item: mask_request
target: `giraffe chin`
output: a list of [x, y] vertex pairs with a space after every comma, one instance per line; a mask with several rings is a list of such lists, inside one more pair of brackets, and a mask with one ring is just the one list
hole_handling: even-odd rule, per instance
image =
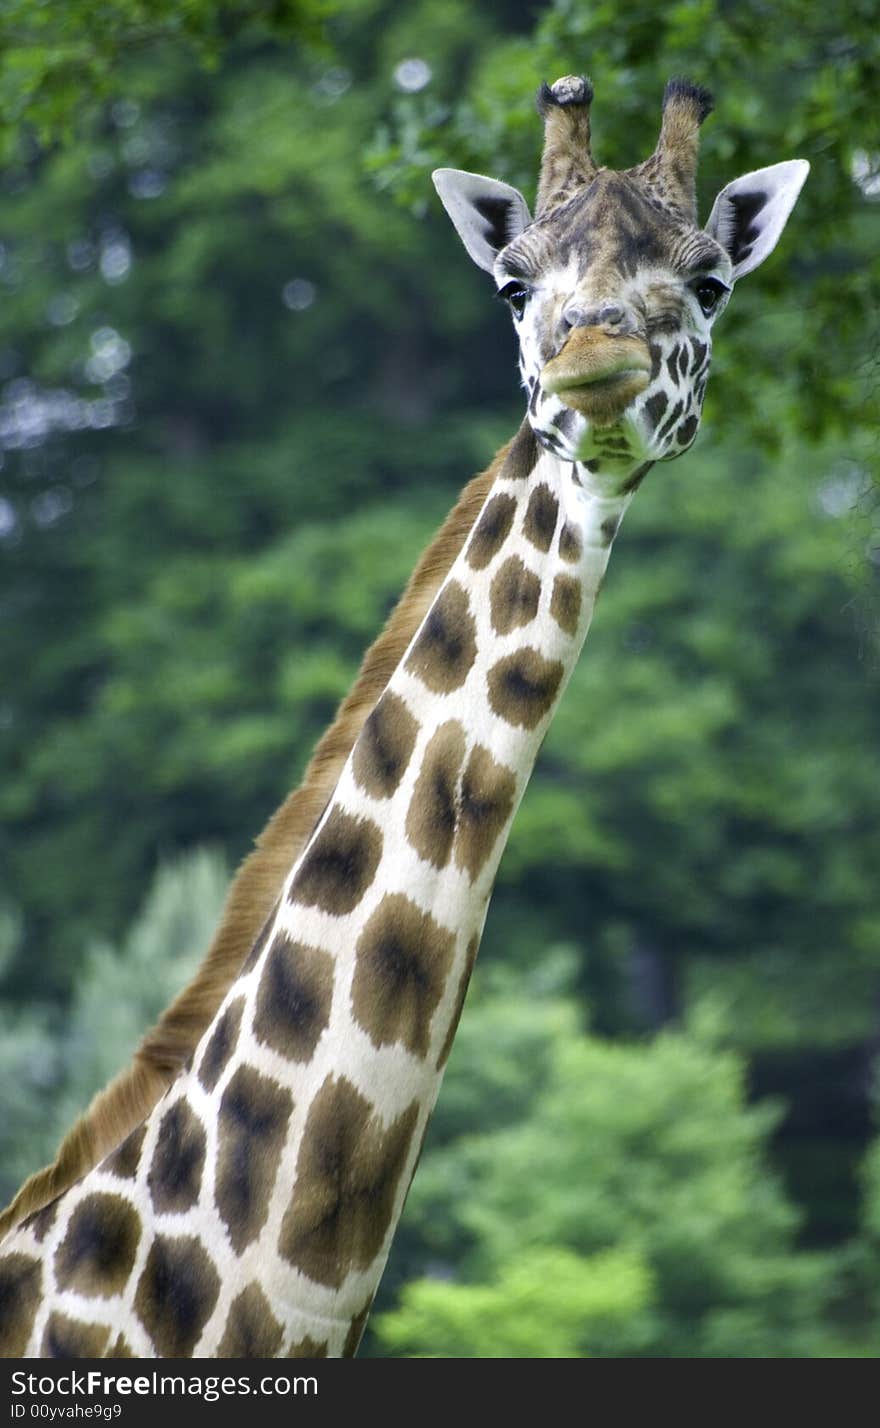
[[619, 475], [624, 469], [638, 466], [653, 458], [638, 416], [638, 404], [631, 405], [620, 418], [605, 425], [598, 424], [582, 413], [564, 405], [561, 395], [548, 399], [541, 412], [545, 422], [534, 426], [535, 436], [540, 444], [564, 461], [585, 463], [592, 472]]

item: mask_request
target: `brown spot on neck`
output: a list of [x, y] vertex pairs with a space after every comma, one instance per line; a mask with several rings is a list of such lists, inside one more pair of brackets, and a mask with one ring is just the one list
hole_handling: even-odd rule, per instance
[[582, 603], [582, 593], [581, 582], [574, 576], [561, 574], [556, 576], [554, 582], [550, 610], [551, 615], [566, 634], [574, 637], [578, 628]]
[[18, 1251], [0, 1256], [0, 1353], [4, 1357], [17, 1358], [24, 1355], [41, 1299], [42, 1267], [39, 1261]]
[[489, 702], [494, 712], [508, 723], [533, 730], [552, 709], [560, 687], [564, 671], [562, 663], [556, 660], [547, 660], [537, 649], [526, 647], [497, 661], [488, 674]]
[[142, 1148], [147, 1128], [145, 1123], [130, 1134], [113, 1153], [104, 1161], [103, 1168], [107, 1171], [123, 1179], [135, 1179], [137, 1172]]
[[312, 1102], [301, 1142], [291, 1203], [283, 1219], [279, 1249], [282, 1256], [315, 1282], [338, 1289], [351, 1271], [364, 1271], [372, 1264], [382, 1247], [393, 1219], [401, 1178], [408, 1160], [418, 1119], [417, 1100], [386, 1127], [370, 1102], [344, 1077], [337, 1078], [329, 1075]]
[[352, 1320], [342, 1351], [342, 1357], [352, 1357], [356, 1355], [367, 1321], [372, 1305], [372, 1296], [360, 1311]]
[[270, 1046], [281, 1055], [300, 1062], [310, 1060], [323, 1033], [329, 1023], [334, 981], [334, 960], [329, 952], [291, 940], [285, 932], [278, 930], [268, 953], [257, 993], [252, 1029], [258, 1041]]
[[191, 1357], [202, 1331], [216, 1304], [220, 1287], [219, 1277], [207, 1251], [195, 1237], [175, 1237], [158, 1235], [153, 1242], [139, 1280], [134, 1302], [135, 1310], [158, 1355], [164, 1358]]
[[455, 936], [403, 894], [386, 894], [368, 921], [357, 943], [357, 957], [351, 993], [354, 1017], [377, 1047], [402, 1042], [416, 1057], [427, 1054], [432, 1017], [441, 1000], [454, 953]]
[[443, 1069], [450, 1054], [461, 1015], [480, 944], [480, 937], [475, 933], [469, 941], [456, 993], [455, 1001], [447, 1032], [437, 1058], [436, 1067], [438, 1071]]
[[283, 1329], [273, 1313], [267, 1298], [257, 1283], [251, 1283], [235, 1298], [231, 1304], [223, 1334], [217, 1348], [217, 1357], [249, 1359], [276, 1357], [282, 1341]]
[[529, 570], [518, 556], [510, 556], [499, 568], [492, 581], [490, 592], [490, 609], [493, 628], [497, 634], [507, 634], [513, 629], [529, 624], [537, 616], [541, 587], [539, 577]]
[[467, 561], [474, 570], [484, 569], [503, 545], [506, 540], [511, 528], [516, 507], [516, 501], [513, 496], [503, 493], [498, 493], [489, 500], [476, 525], [467, 549]]
[[396, 790], [405, 772], [414, 748], [419, 726], [401, 698], [387, 690], [367, 720], [355, 746], [353, 758], [353, 773], [358, 784], [371, 796], [384, 799], [390, 797]]
[[383, 840], [379, 826], [370, 819], [349, 814], [334, 806], [312, 842], [291, 885], [289, 896], [290, 901], [317, 907], [326, 912], [337, 916], [349, 913], [360, 901], [373, 879], [380, 860]]
[[205, 1089], [210, 1092], [215, 1088], [237, 1044], [245, 1001], [243, 996], [239, 996], [227, 1006], [214, 1029], [204, 1050], [198, 1070], [198, 1077]]
[[65, 1236], [55, 1252], [54, 1268], [59, 1288], [74, 1291], [89, 1297], [114, 1295], [123, 1288], [133, 1267], [141, 1234], [140, 1215], [123, 1196], [101, 1192], [89, 1195], [77, 1205], [70, 1219]]
[[559, 553], [561, 558], [570, 564], [577, 563], [581, 558], [583, 551], [582, 535], [572, 523], [566, 522], [561, 528], [559, 540]]
[[147, 1178], [154, 1206], [158, 1213], [180, 1212], [192, 1207], [198, 1201], [206, 1153], [206, 1137], [204, 1129], [194, 1111], [184, 1099], [180, 1099], [162, 1116], [152, 1161]]
[[418, 677], [435, 693], [450, 693], [463, 685], [476, 657], [476, 628], [466, 591], [457, 581], [451, 579], [438, 596], [406, 661], [406, 668]]
[[455, 846], [455, 859], [458, 866], [466, 869], [472, 882], [476, 880], [492, 853], [499, 837], [512, 815], [516, 790], [516, 777], [512, 770], [497, 762], [485, 747], [477, 743], [473, 748], [462, 778], [459, 825]]
[[109, 1326], [78, 1321], [60, 1312], [53, 1312], [48, 1319], [44, 1332], [41, 1355], [47, 1358], [76, 1359], [95, 1359], [103, 1357], [111, 1331]]
[[257, 1237], [264, 1224], [294, 1101], [288, 1090], [249, 1066], [241, 1064], [232, 1076], [225, 1090], [220, 1104], [217, 1165], [214, 1198], [234, 1248], [239, 1253]]
[[457, 720], [449, 720], [439, 727], [426, 746], [421, 767], [407, 812], [405, 826], [407, 837], [421, 858], [438, 868], [444, 868], [449, 860], [457, 823], [457, 783], [465, 755], [466, 741], [465, 730]]
[[545, 553], [549, 550], [555, 532], [559, 508], [559, 501], [547, 485], [542, 483], [535, 488], [530, 497], [524, 521], [523, 530], [526, 537], [536, 548]]

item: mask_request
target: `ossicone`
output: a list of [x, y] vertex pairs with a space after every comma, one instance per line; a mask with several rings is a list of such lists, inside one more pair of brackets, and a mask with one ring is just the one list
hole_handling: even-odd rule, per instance
[[551, 85], [544, 82], [536, 95], [536, 106], [544, 122], [545, 132], [536, 206], [536, 217], [544, 216], [549, 210], [564, 202], [578, 189], [592, 180], [597, 170], [591, 151], [590, 107], [593, 97], [592, 83], [584, 76], [568, 75], [557, 80]]

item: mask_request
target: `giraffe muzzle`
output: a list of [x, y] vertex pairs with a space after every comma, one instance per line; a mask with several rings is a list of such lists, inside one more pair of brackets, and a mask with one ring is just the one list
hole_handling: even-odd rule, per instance
[[616, 422], [634, 398], [646, 389], [650, 381], [652, 363], [647, 344], [639, 338], [609, 335], [599, 327], [575, 328], [561, 352], [544, 366], [540, 379], [544, 392], [556, 395], [568, 406], [590, 419], [595, 426], [607, 426]]

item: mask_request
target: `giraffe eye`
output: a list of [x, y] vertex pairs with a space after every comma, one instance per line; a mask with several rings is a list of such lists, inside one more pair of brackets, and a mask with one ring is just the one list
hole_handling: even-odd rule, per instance
[[713, 313], [723, 295], [729, 292], [729, 288], [718, 279], [710, 277], [702, 277], [694, 286], [694, 291], [702, 311], [707, 317]]
[[530, 294], [529, 290], [520, 281], [510, 281], [500, 289], [498, 295], [508, 303], [516, 318], [522, 318]]

